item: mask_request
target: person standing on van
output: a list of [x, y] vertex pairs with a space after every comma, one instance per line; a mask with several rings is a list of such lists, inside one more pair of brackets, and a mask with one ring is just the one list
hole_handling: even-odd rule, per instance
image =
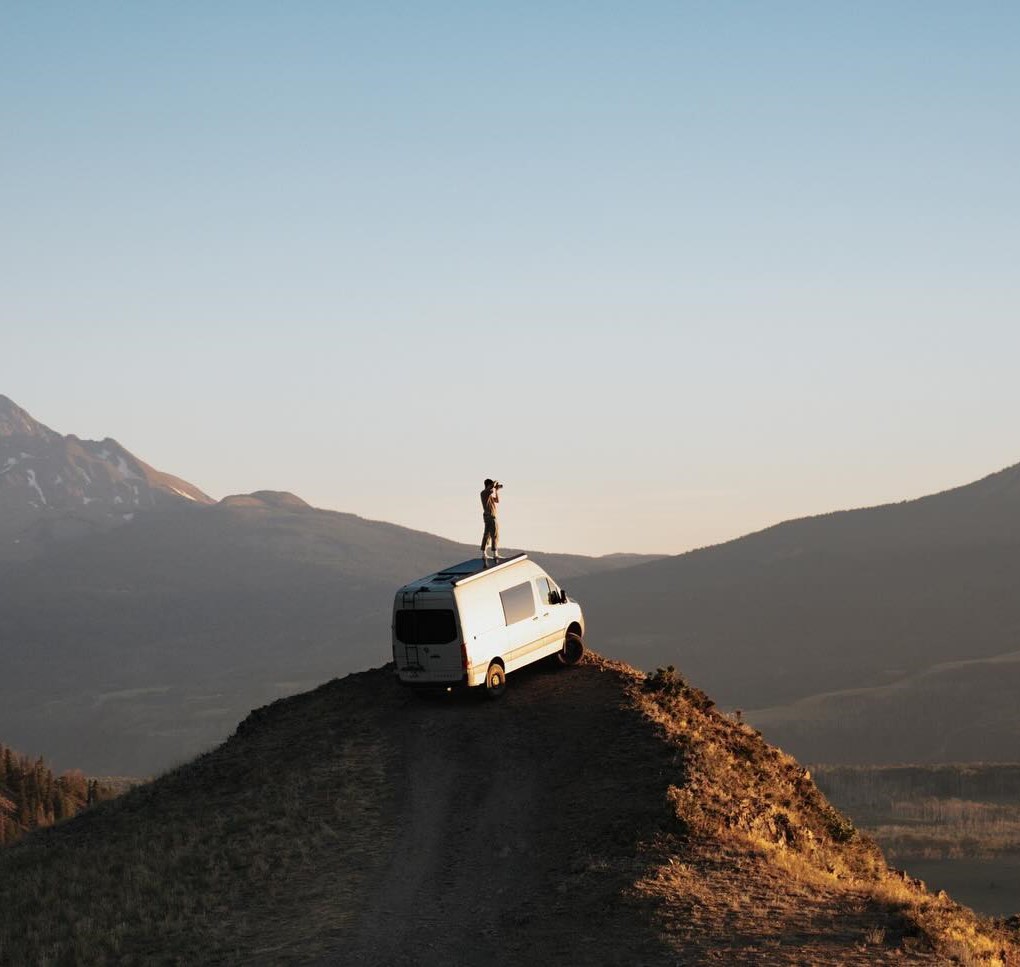
[[503, 486], [487, 477], [484, 482], [484, 488], [480, 495], [483, 511], [484, 530], [481, 548], [483, 563], [487, 560], [486, 555], [487, 546], [491, 543], [494, 561], [498, 562], [498, 536], [497, 507], [499, 500], [499, 490]]

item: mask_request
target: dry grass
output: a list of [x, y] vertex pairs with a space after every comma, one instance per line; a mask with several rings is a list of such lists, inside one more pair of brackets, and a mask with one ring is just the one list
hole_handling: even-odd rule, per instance
[[[919, 882], [889, 868], [872, 838], [862, 834], [820, 794], [809, 773], [792, 758], [764, 742], [759, 733], [718, 713], [704, 694], [688, 685], [671, 669], [663, 669], [643, 683], [634, 683], [637, 699], [683, 753], [688, 781], [669, 791], [674, 808], [691, 832], [683, 878], [661, 869], [657, 880], [644, 885], [666, 897], [662, 884], [666, 879], [705, 910], [720, 905], [714, 890], [705, 888], [706, 870], [721, 864], [731, 884], [734, 866], [749, 862], [760, 882], [774, 882], [777, 874], [786, 884], [775, 893], [798, 898], [790, 905], [772, 903], [772, 909], [738, 898], [733, 928], [749, 937], [767, 934], [762, 907], [773, 922], [807, 926], [804, 911], [826, 896], [838, 912], [833, 918], [833, 931], [854, 935], [862, 948], [893, 945], [904, 956], [944, 963], [1020, 964], [1020, 947], [1016, 933], [979, 916], [942, 895], [932, 896]], [[869, 963], [870, 954], [861, 953], [860, 963]], [[820, 951], [816, 955], [822, 963], [827, 956]], [[843, 962], [857, 962], [848, 954]]]
[[[289, 722], [282, 715], [273, 730], [253, 730], [211, 753], [69, 823], [39, 833], [0, 854], [0, 963], [165, 964], [256, 959], [283, 962], [305, 959], [311, 951], [302, 941], [301, 923], [314, 916], [319, 933], [341, 928], [356, 898], [362, 873], [376, 863], [388, 796], [382, 773], [388, 750], [379, 746], [379, 733], [337, 734], [336, 690], [328, 686], [318, 692], [318, 713]], [[362, 857], [362, 868], [352, 867], [343, 879], [321, 875], [322, 860], [340, 841]]]
[[[0, 962], [16, 964], [303, 963], [333, 957], [353, 938], [372, 948], [401, 928], [421, 939], [421, 895], [452, 917], [432, 925], [435, 950], [465, 950], [449, 923], [478, 936], [472, 914], [483, 891], [508, 921], [488, 920], [484, 940], [502, 937], [503, 946], [472, 948], [467, 963], [493, 965], [532, 959], [550, 963], [619, 962], [623, 950], [642, 963], [831, 964], [868, 967], [888, 955], [901, 963], [1020, 964], [1014, 936], [887, 867], [878, 848], [830, 805], [803, 768], [747, 726], [719, 715], [705, 695], [671, 672], [649, 679], [628, 667], [594, 658], [577, 670], [534, 680], [504, 705], [449, 708], [440, 715], [398, 705], [389, 676], [379, 671], [337, 682], [254, 714], [222, 748], [69, 823], [47, 830], [0, 854]], [[431, 811], [407, 767], [429, 749], [428, 776], [455, 760], [458, 810], [451, 825]], [[494, 832], [537, 795], [550, 829], [534, 844], [490, 839], [470, 825], [491, 805]], [[422, 865], [421, 893], [390, 853], [401, 843]], [[513, 767], [505, 777], [481, 752], [514, 748]], [[555, 776], [539, 771], [557, 748]], [[445, 863], [450, 845], [461, 848], [455, 863]], [[501, 875], [508, 893], [491, 889]]]

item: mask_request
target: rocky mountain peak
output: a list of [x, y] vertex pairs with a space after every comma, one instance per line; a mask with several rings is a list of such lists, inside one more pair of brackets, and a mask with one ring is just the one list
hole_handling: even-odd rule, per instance
[[[109, 436], [100, 441], [83, 440], [73, 434], [65, 436], [46, 427], [6, 396], [0, 396], [0, 545], [34, 545], [64, 536], [74, 536], [94, 529], [131, 522], [136, 512], [174, 504], [213, 504], [213, 500], [185, 480], [158, 471], [143, 462]], [[0, 546], [0, 557], [11, 547]]]
[[48, 428], [38, 422], [7, 396], [0, 394], [0, 438], [8, 438], [17, 436], [36, 437], [43, 439], [51, 438], [56, 435]]

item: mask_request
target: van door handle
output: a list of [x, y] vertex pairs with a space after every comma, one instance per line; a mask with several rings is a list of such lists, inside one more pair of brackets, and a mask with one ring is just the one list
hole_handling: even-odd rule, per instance
[[532, 619], [533, 621], [537, 621], [539, 618], [538, 614], [534, 615]]

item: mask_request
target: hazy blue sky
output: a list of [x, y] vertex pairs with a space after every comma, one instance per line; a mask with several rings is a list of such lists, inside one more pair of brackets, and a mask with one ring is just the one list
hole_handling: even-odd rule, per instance
[[311, 502], [471, 541], [481, 537], [477, 493], [486, 474], [507, 480], [502, 523], [507, 543], [562, 551], [674, 551], [727, 538], [788, 517], [920, 495], [1020, 461], [1020, 177], [1020, 5], [1009, 3], [115, 3], [6, 2], [0, 3], [0, 389], [53, 428], [87, 437], [113, 436], [148, 462], [185, 477], [215, 496], [263, 488], [290, 489]]

